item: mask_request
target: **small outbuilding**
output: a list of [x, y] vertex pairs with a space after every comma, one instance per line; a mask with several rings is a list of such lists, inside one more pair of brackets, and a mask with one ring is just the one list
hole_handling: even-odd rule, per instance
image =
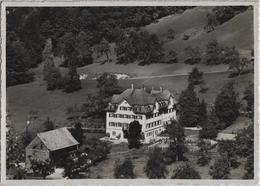
[[43, 161], [47, 160], [52, 161], [57, 165], [60, 165], [58, 164], [63, 162], [69, 152], [79, 149], [78, 148], [79, 143], [76, 140], [71, 134], [68, 130], [68, 129], [64, 127], [65, 128], [61, 128], [45, 132], [39, 133], [37, 135], [26, 148], [26, 168], [30, 168], [32, 159], [35, 159]]

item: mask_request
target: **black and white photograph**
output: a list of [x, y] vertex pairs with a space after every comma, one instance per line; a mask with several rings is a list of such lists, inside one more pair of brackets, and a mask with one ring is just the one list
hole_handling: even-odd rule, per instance
[[50, 6], [6, 6], [4, 10], [5, 18], [5, 88], [6, 92], [5, 131], [6, 138], [5, 157], [5, 180], [12, 180], [127, 179], [201, 180], [249, 180], [253, 181], [257, 178], [256, 149], [255, 131], [258, 127], [256, 119], [256, 87], [257, 60], [255, 16], [257, 7], [253, 4], [225, 5], [181, 5], [166, 4], [153, 6], [148, 3], [143, 6], [118, 6], [115, 2], [108, 6], [64, 6], [56, 6], [50, 2]]

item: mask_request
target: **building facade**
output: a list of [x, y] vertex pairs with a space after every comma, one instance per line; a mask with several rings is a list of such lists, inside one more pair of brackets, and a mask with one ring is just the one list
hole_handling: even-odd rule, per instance
[[144, 87], [136, 90], [132, 84], [132, 87], [126, 90], [122, 93], [118, 95], [113, 95], [112, 99], [107, 108], [106, 119], [106, 131], [109, 135], [111, 139], [124, 139], [124, 130], [128, 129], [130, 123], [136, 120], [142, 125], [142, 132], [144, 137], [144, 141], [147, 142], [156, 138], [157, 135], [161, 133], [164, 129], [164, 125], [168, 123], [173, 119], [176, 119], [176, 101], [173, 94], [170, 91], [161, 89], [159, 90], [151, 90], [149, 93]]

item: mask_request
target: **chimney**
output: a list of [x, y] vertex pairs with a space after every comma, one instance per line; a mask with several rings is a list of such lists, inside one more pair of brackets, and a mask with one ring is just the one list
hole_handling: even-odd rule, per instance
[[132, 91], [134, 88], [134, 84], [132, 82], [131, 87]]

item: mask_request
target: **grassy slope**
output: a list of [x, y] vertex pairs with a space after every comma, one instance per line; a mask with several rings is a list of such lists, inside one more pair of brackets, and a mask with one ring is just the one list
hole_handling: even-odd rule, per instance
[[[248, 50], [253, 49], [253, 11], [249, 10], [236, 16], [229, 21], [217, 27], [213, 32], [207, 33], [203, 29], [206, 24], [206, 16], [213, 7], [196, 7], [196, 8], [187, 10], [181, 15], [172, 15], [161, 19], [158, 23], [149, 25], [144, 28], [151, 33], [156, 33], [160, 38], [162, 40], [166, 42], [164, 46], [165, 50], [169, 50], [172, 49], [178, 53], [181, 60], [183, 57], [183, 49], [188, 46], [198, 46], [203, 49], [210, 40], [215, 39], [221, 44], [225, 46], [236, 46], [240, 50]], [[172, 41], [167, 40], [167, 32], [171, 27], [176, 33], [176, 39]], [[182, 40], [184, 34], [192, 35], [189, 40]], [[245, 37], [247, 39], [241, 39]]]
[[[65, 112], [67, 107], [76, 104], [82, 104], [86, 98], [87, 93], [96, 93], [96, 82], [91, 80], [86, 80], [82, 81], [82, 85], [83, 89], [77, 92], [70, 94], [63, 93], [59, 90], [55, 91], [46, 91], [45, 82], [41, 81], [42, 71], [41, 67], [33, 70], [37, 73], [36, 81], [28, 84], [14, 86], [7, 89], [7, 107], [11, 114], [12, 120], [16, 129], [19, 131], [24, 128], [29, 112], [33, 110], [39, 111], [39, 121], [36, 122], [36, 126], [42, 123], [48, 115], [56, 120], [58, 125], [64, 125], [65, 121]], [[252, 11], [248, 11], [237, 16], [225, 24], [219, 27], [210, 34], [206, 34], [201, 31], [194, 35], [192, 39], [185, 41], [180, 39], [172, 42], [169, 42], [165, 45], [171, 47], [182, 48], [189, 43], [207, 42], [214, 34], [218, 38], [225, 37], [229, 32], [231, 36], [222, 42], [229, 42], [235, 44], [235, 40], [241, 49], [249, 49], [253, 44], [252, 39], [250, 35]], [[105, 71], [123, 73], [127, 73], [133, 76], [142, 76], [185, 73], [190, 71], [193, 66], [183, 64], [183, 63], [168, 65], [170, 64], [155, 64], [148, 66], [141, 67], [135, 63], [127, 65], [118, 65], [113, 62], [103, 65], [97, 63], [77, 69], [79, 73], [101, 73]], [[158, 23], [152, 24], [146, 27], [151, 32], [155, 32], [159, 34], [160, 38], [165, 39], [169, 25], [173, 27], [179, 35], [178, 37], [181, 38], [182, 34], [191, 30], [191, 28], [197, 28], [199, 31], [205, 24], [205, 17], [210, 8], [206, 7], [198, 7], [193, 9], [185, 11], [183, 15], [175, 15], [162, 18]], [[150, 87], [153, 86], [157, 88], [161, 86], [175, 92], [180, 93], [187, 85], [187, 76], [180, 76], [178, 77], [171, 77], [147, 79], [129, 80], [120, 80], [120, 85], [124, 88], [128, 88], [132, 82], [140, 88], [143, 84]], [[207, 102], [212, 103], [220, 89], [226, 82], [230, 80], [227, 73], [221, 73], [217, 74], [211, 74], [205, 75], [205, 79], [206, 85], [209, 89], [207, 93], [202, 96]], [[248, 81], [252, 81], [252, 74], [245, 74], [235, 81], [240, 83], [236, 86], [238, 90], [243, 90]], [[198, 66], [201, 70], [205, 71], [222, 70], [228, 68], [225, 66], [215, 66], [211, 67], [199, 64]], [[244, 24], [243, 29], [237, 29], [236, 24], [240, 28], [241, 24]], [[99, 59], [94, 60], [99, 62]]]

